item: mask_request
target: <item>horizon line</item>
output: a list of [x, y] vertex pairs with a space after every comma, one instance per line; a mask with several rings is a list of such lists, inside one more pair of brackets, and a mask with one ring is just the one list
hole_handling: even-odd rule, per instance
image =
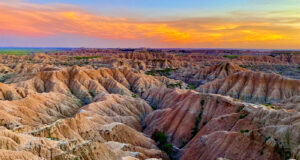
[[211, 47], [205, 48], [199, 48], [193, 47], [187, 48], [181, 47], [183, 48], [178, 47], [180, 48], [162, 47], [21, 47], [23, 46], [13, 47], [9, 46], [5, 47], [1, 46], [0, 49], [81, 49], [79, 48], [88, 49], [180, 49], [193, 50], [197, 50], [201, 49], [206, 50], [216, 50], [214, 49], [221, 50], [274, 50], [272, 51], [277, 50], [294, 51], [300, 51], [300, 47], [299, 49], [289, 49], [281, 48], [283, 49], [258, 48], [209, 48]]

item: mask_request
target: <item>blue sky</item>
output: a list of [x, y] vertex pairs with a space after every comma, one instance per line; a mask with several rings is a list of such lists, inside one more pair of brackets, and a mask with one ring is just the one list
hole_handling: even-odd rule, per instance
[[[146, 17], [183, 16], [188, 16], [193, 17], [197, 16], [210, 15], [223, 14], [224, 12], [237, 11], [263, 11], [284, 10], [293, 8], [297, 10], [300, 6], [300, 0], [29, 0], [28, 2], [43, 4], [63, 3], [68, 4], [77, 5], [87, 9], [93, 12], [99, 12], [105, 15], [114, 16], [129, 16], [136, 17], [141, 16], [135, 13], [140, 13]], [[177, 15], [182, 14], [184, 15]]]

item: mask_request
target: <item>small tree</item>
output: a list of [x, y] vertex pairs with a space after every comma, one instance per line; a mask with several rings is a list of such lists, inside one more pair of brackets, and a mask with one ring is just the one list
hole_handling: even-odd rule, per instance
[[159, 144], [165, 144], [167, 141], [167, 137], [164, 132], [158, 131], [153, 134], [153, 139], [157, 142], [159, 142]]

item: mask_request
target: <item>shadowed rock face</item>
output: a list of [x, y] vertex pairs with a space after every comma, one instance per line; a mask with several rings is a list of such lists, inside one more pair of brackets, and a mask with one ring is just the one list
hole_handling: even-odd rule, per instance
[[207, 93], [213, 93], [217, 94], [226, 95], [239, 99], [249, 102], [256, 103], [276, 103], [287, 98], [300, 94], [300, 80], [294, 80], [290, 79], [274, 74], [268, 74], [257, 72], [240, 72], [221, 79], [216, 80], [208, 83], [197, 88], [197, 91]]

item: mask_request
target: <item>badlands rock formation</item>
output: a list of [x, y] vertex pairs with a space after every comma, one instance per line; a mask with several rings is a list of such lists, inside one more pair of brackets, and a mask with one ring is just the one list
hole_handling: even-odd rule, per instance
[[253, 72], [250, 71], [246, 72], [242, 72], [233, 74], [222, 79], [219, 79], [200, 86], [197, 89], [197, 91], [207, 93], [212, 93], [231, 96], [231, 97], [254, 103], [276, 103], [280, 101], [300, 94], [300, 81], [287, 78], [274, 74], [269, 74], [258, 72]]
[[176, 71], [171, 74], [170, 78], [179, 79], [187, 83], [194, 84], [197, 86], [201, 84], [203, 84], [213, 80], [216, 79], [224, 78], [234, 73], [247, 71], [247, 69], [241, 67], [231, 62], [221, 62], [221, 63], [204, 68], [183, 68]]
[[160, 109], [149, 114], [145, 120], [145, 133], [151, 135], [157, 131], [164, 131], [168, 137], [168, 141], [180, 149], [182, 155], [181, 159], [187, 160], [196, 159], [216, 159], [222, 157], [230, 159], [280, 159], [293, 156], [300, 159], [299, 149], [299, 145], [297, 141], [300, 137], [297, 131], [300, 127], [295, 119], [299, 118], [300, 114], [293, 110], [284, 110], [286, 109], [277, 110], [269, 108], [263, 105], [256, 105], [236, 100], [232, 98], [213, 94], [205, 94], [192, 91], [173, 89], [164, 89], [154, 88], [149, 90], [144, 96], [147, 101], [160, 107]]
[[6, 84], [0, 83], [1, 91], [1, 99], [0, 103], [1, 111], [1, 126], [5, 137], [0, 138], [3, 144], [1, 149], [9, 150], [2, 155], [4, 159], [37, 159], [41, 158], [48, 159], [75, 159], [79, 158], [88, 159], [120, 159], [123, 157], [133, 157], [141, 159], [152, 158], [157, 158], [168, 159], [168, 156], [163, 152], [159, 150], [153, 140], [141, 133], [142, 128], [141, 121], [153, 110], [145, 101], [137, 97], [150, 87], [157, 86], [164, 86], [173, 83], [178, 83], [178, 81], [169, 79], [165, 77], [155, 77], [142, 74], [128, 68], [118, 68], [112, 69], [104, 68], [97, 70], [90, 69], [85, 67], [73, 67], [61, 69], [57, 68], [47, 68], [40, 71], [35, 74], [27, 73], [27, 75], [32, 75], [24, 79], [12, 79], [10, 84]]
[[[167, 155], [157, 148], [154, 141], [140, 133], [141, 129], [141, 122], [152, 109], [146, 102], [139, 98], [134, 98], [130, 96], [103, 93], [99, 93], [90, 104], [82, 107], [81, 101], [73, 96], [51, 91], [46, 93], [33, 93], [24, 98], [8, 101], [0, 101], [1, 111], [1, 124], [3, 133], [0, 137], [2, 149], [10, 150], [3, 155], [4, 159], [15, 159], [19, 157], [22, 159], [38, 159], [38, 157], [49, 159], [72, 159], [76, 158], [93, 159], [119, 159], [125, 156], [137, 157], [141, 159], [152, 158], [159, 158], [168, 159]], [[20, 151], [27, 151], [23, 155]]]
[[57, 92], [68, 95], [72, 94], [79, 98], [82, 102], [86, 104], [90, 103], [95, 96], [102, 92], [107, 93], [115, 93], [125, 95], [142, 94], [145, 90], [154, 86], [160, 86], [177, 83], [180, 81], [173, 80], [163, 77], [155, 77], [142, 74], [135, 72], [131, 69], [127, 68], [112, 68], [114, 69], [103, 68], [98, 70], [94, 70], [82, 68], [75, 66], [71, 67], [59, 70], [52, 70], [48, 71], [46, 70], [38, 73], [30, 79], [15, 84], [15, 86], [33, 90], [40, 93], [45, 92]]
[[[268, 51], [208, 50], [146, 49], [71, 49], [64, 52], [46, 54], [42, 53], [19, 56], [9, 55], [0, 55], [0, 159], [9, 160], [21, 159], [36, 160], [42, 159], [49, 160], [81, 159], [88, 160], [173, 160], [258, 159], [275, 160], [292, 158], [300, 159], [299, 109], [300, 99], [300, 81], [296, 79], [290, 79], [272, 72], [280, 73], [282, 66], [297, 78], [297, 73], [299, 61], [297, 54], [285, 54]], [[198, 89], [193, 90], [196, 85]]]

